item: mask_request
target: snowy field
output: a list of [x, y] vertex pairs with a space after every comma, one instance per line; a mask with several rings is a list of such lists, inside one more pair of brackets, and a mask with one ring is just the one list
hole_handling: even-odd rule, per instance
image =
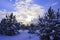
[[20, 30], [20, 32], [19, 30], [20, 34], [13, 36], [4, 36], [0, 35], [0, 40], [39, 40], [39, 38], [36, 34], [32, 34], [28, 33], [28, 30]]

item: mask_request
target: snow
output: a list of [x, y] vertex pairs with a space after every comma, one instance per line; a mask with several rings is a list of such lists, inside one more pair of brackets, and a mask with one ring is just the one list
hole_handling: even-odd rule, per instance
[[20, 32], [19, 30], [20, 34], [13, 36], [6, 36], [0, 35], [0, 40], [39, 40], [39, 36], [38, 38], [37, 34], [32, 34], [28, 33], [28, 30], [20, 30]]
[[53, 40], [53, 38], [54, 37], [50, 36], [50, 40]]

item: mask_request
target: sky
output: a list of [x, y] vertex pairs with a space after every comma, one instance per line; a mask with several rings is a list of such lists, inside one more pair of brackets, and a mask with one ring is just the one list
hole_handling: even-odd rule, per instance
[[42, 0], [44, 1], [40, 0], [35, 0], [34, 3], [41, 5], [45, 7], [45, 11], [46, 10], [51, 6], [54, 10], [58, 10], [56, 9], [60, 8], [60, 0]]
[[[3, 13], [4, 15], [2, 15], [3, 16], [6, 15], [6, 13], [9, 14], [8, 12], [13, 12], [15, 16], [16, 15], [16, 18], [17, 20], [23, 22], [24, 24], [27, 24], [30, 23], [31, 21], [34, 22], [35, 21], [35, 24], [37, 21], [36, 21], [38, 17], [40, 15], [40, 17], [43, 17], [44, 14], [46, 10], [47, 11], [50, 6], [55, 10], [57, 10], [58, 8], [60, 8], [60, 0], [0, 0], [0, 15]], [[1, 18], [1, 16], [0, 17]], [[34, 20], [34, 21], [33, 20]]]
[[[46, 10], [51, 6], [55, 9], [60, 8], [60, 0], [33, 0], [33, 3], [36, 4], [41, 5], [45, 7], [45, 11]], [[13, 4], [14, 4], [16, 0], [0, 0], [0, 10], [2, 10], [6, 9], [8, 11], [14, 11], [14, 9]]]

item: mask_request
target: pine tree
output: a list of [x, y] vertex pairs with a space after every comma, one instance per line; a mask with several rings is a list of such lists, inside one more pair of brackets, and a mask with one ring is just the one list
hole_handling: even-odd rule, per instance
[[13, 35], [17, 33], [20, 27], [20, 23], [18, 23], [15, 17], [15, 15], [14, 17], [12, 12], [8, 17], [6, 14], [6, 18], [2, 19], [0, 25], [1, 26], [0, 29], [1, 32], [0, 33], [1, 33], [5, 35]]
[[23, 29], [24, 31], [26, 27], [23, 23], [21, 26], [22, 31]]
[[54, 12], [52, 8], [50, 7], [48, 10], [48, 14], [47, 15], [49, 20], [54, 18]]
[[31, 23], [29, 27], [29, 32], [27, 33], [33, 33], [31, 34], [35, 33], [36, 27], [35, 29], [35, 25]]
[[[42, 28], [40, 28], [40, 32], [43, 36], [41, 36], [42, 40], [50, 40], [49, 36], [50, 37], [51, 35], [54, 39], [52, 40], [59, 40], [60, 38], [60, 20], [59, 22], [60, 18], [59, 8], [57, 13], [54, 13], [53, 9], [50, 7], [48, 10], [48, 12], [45, 16], [43, 20], [45, 21], [42, 22], [41, 20], [40, 25]], [[43, 25], [45, 26], [41, 26], [41, 25], [41, 23], [45, 23], [43, 24], [42, 25]], [[41, 31], [41, 29], [42, 29], [42, 30]], [[41, 33], [41, 32], [42, 32], [43, 33]]]
[[56, 14], [57, 17], [55, 21], [55, 25], [54, 30], [55, 32], [53, 34], [54, 39], [52, 40], [60, 40], [60, 15], [59, 10], [58, 8], [57, 15]]
[[57, 15], [56, 13], [57, 16], [57, 20], [60, 16], [59, 10], [58, 8]]
[[53, 9], [51, 7], [48, 9], [48, 13], [46, 13], [44, 18], [42, 18], [42, 21], [40, 17], [39, 20], [40, 18], [39, 22], [40, 30], [40, 35], [42, 40], [50, 40], [50, 37], [51, 33], [55, 26], [54, 19], [55, 21], [55, 15]]

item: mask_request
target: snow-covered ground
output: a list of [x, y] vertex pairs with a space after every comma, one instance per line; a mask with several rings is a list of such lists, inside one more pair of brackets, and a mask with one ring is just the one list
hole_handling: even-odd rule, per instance
[[39, 40], [39, 38], [36, 34], [32, 34], [28, 33], [28, 30], [20, 30], [20, 32], [19, 30], [20, 34], [13, 36], [4, 36], [0, 35], [0, 40]]

